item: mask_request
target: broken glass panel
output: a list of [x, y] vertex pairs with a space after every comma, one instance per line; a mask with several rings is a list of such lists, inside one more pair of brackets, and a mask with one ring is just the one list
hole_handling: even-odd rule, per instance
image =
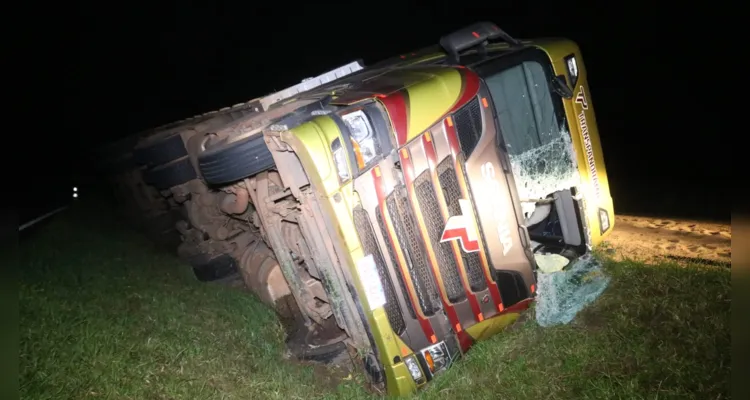
[[[549, 80], [541, 64], [535, 61], [527, 61], [486, 78], [497, 113], [501, 130], [508, 152], [519, 196], [522, 200], [541, 199], [556, 191], [567, 189], [578, 184], [580, 179], [575, 163], [576, 159], [566, 121], [556, 114], [553, 95], [548, 84]], [[527, 218], [535, 208], [534, 202], [523, 202], [522, 211]]]

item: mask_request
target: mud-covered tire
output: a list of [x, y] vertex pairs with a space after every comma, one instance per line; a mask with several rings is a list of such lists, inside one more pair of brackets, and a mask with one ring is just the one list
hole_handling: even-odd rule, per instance
[[288, 336], [286, 341], [286, 345], [290, 353], [300, 360], [313, 361], [323, 363], [328, 363], [334, 361], [338, 356], [347, 351], [345, 340], [345, 336], [338, 327], [334, 319], [331, 318], [324, 321], [321, 325], [315, 324], [312, 330], [307, 327], [302, 325], [296, 325], [287, 327]]
[[335, 343], [321, 346], [303, 351], [295, 355], [301, 360], [319, 362], [319, 363], [328, 364], [333, 362], [338, 357], [347, 350], [345, 343], [343, 341]]
[[223, 254], [213, 257], [204, 254], [200, 254], [192, 257], [187, 261], [192, 267], [195, 275], [198, 280], [203, 282], [214, 281], [227, 277], [238, 272], [237, 263], [235, 259], [229, 255]]
[[140, 165], [154, 166], [169, 163], [185, 156], [188, 154], [181, 136], [177, 132], [162, 139], [158, 139], [152, 142], [148, 141], [136, 147], [133, 151], [134, 158]]
[[210, 185], [222, 185], [232, 183], [272, 168], [275, 164], [272, 155], [267, 146], [262, 135], [256, 135], [233, 142], [220, 144], [207, 150], [198, 156], [198, 164], [201, 176]]
[[160, 190], [165, 190], [180, 185], [197, 178], [197, 174], [189, 157], [186, 156], [181, 158], [160, 166], [146, 170], [144, 174], [144, 181]]

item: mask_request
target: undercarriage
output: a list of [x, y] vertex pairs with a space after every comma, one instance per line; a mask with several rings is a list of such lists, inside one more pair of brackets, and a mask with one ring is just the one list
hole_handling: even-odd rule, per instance
[[[340, 277], [332, 270], [326, 256], [320, 253], [325, 244], [314, 240], [313, 245], [308, 244], [310, 237], [320, 236], [310, 206], [302, 203], [293, 196], [291, 190], [283, 185], [279, 172], [266, 171], [220, 190], [209, 189], [203, 182], [196, 180], [171, 189], [172, 195], [187, 211], [187, 220], [179, 222], [177, 228], [184, 239], [177, 253], [192, 265], [199, 279], [214, 280], [214, 276], [201, 276], [202, 269], [218, 274], [216, 263], [226, 260], [235, 265], [246, 287], [262, 301], [275, 309], [285, 322], [289, 333], [290, 348], [296, 356], [303, 358], [326, 358], [345, 349], [344, 342], [350, 336], [347, 331], [350, 327], [338, 321], [350, 321], [358, 317], [348, 313], [341, 304], [347, 302], [343, 297], [333, 298], [328, 294], [340, 291]], [[308, 190], [300, 193], [305, 198], [315, 197]]]

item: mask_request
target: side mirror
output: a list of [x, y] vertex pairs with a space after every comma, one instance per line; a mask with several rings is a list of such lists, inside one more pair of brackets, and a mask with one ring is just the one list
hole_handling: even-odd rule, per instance
[[450, 62], [455, 64], [459, 64], [459, 53], [470, 48], [477, 47], [483, 52], [488, 40], [496, 39], [500, 39], [506, 42], [512, 47], [522, 47], [521, 42], [512, 37], [492, 23], [486, 22], [479, 22], [467, 27], [465, 27], [440, 38], [440, 46], [448, 53]]
[[558, 94], [564, 98], [569, 99], [573, 98], [573, 93], [572, 89], [568, 86], [564, 76], [562, 75], [556, 75], [551, 81], [551, 85], [553, 90]]

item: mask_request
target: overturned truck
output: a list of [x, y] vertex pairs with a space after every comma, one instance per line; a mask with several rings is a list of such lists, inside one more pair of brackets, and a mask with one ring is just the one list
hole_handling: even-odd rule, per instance
[[222, 259], [240, 270], [248, 287], [274, 308], [293, 298], [293, 315], [301, 328], [296, 338], [297, 353], [327, 358], [347, 349], [360, 357], [372, 383], [395, 395], [411, 393], [447, 368], [476, 342], [495, 334], [514, 321], [535, 297], [536, 267], [551, 257], [571, 263], [584, 256], [612, 230], [615, 216], [585, 71], [578, 46], [565, 39], [515, 40], [492, 23], [479, 23], [440, 38], [440, 44], [365, 68], [355, 62], [310, 81], [251, 102], [250, 113], [181, 136], [186, 152], [184, 164], [195, 169], [166, 189], [176, 204], [183, 204], [189, 222], [180, 226], [183, 241], [179, 252], [186, 258]]

